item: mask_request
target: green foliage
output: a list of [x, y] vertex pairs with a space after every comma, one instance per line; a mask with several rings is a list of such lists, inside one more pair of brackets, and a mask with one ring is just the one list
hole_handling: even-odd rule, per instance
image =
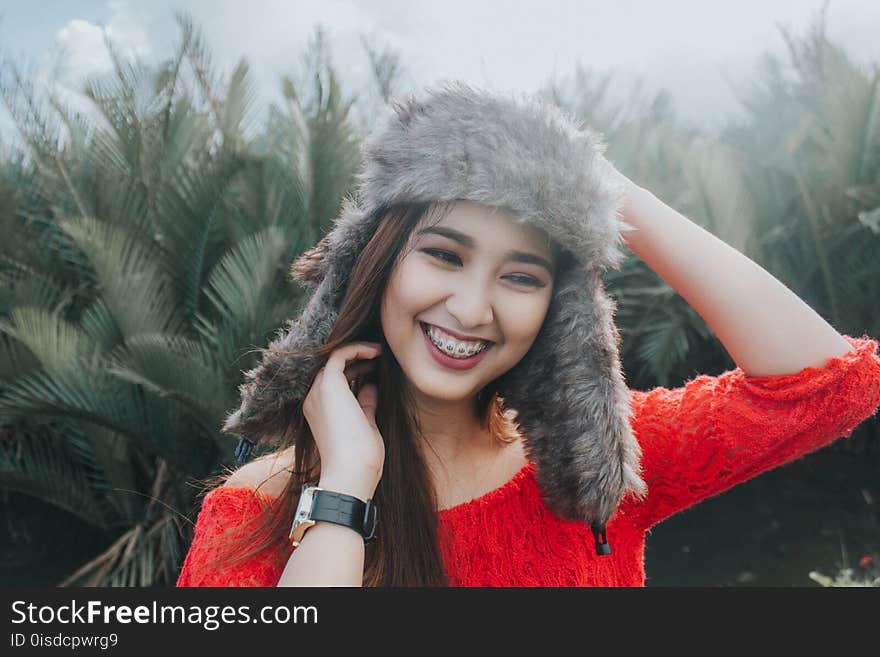
[[0, 95], [15, 120], [25, 150], [13, 151], [0, 162], [0, 417], [0, 488], [38, 498], [74, 515], [108, 537], [108, 548], [65, 579], [63, 585], [173, 585], [191, 530], [185, 515], [195, 506], [196, 481], [231, 463], [233, 439], [218, 432], [227, 412], [237, 405], [241, 372], [256, 364], [255, 346], [262, 346], [301, 303], [300, 292], [286, 276], [291, 259], [314, 244], [335, 216], [359, 165], [359, 137], [331, 67], [308, 71], [315, 100], [301, 107], [294, 83], [284, 79], [285, 107], [270, 106], [267, 122], [258, 121], [254, 80], [247, 61], [240, 61], [227, 80], [216, 74], [205, 41], [186, 15], [177, 16], [182, 39], [170, 58], [155, 68], [121, 58], [110, 40], [105, 41], [115, 68], [109, 76], [87, 80], [82, 90], [95, 109], [89, 116], [74, 113], [55, 97], [42, 98], [14, 64], [4, 63]]

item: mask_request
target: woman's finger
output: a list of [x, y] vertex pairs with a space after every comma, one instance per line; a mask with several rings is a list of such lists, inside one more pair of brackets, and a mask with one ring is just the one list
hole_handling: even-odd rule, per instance
[[348, 364], [345, 368], [344, 373], [347, 379], [349, 380], [360, 377], [375, 368], [377, 361], [375, 360], [361, 360]]
[[345, 368], [348, 363], [360, 358], [367, 359], [375, 358], [381, 351], [381, 345], [374, 343], [359, 342], [346, 345], [336, 350], [332, 353], [325, 365], [325, 370], [329, 372], [334, 371], [340, 373], [344, 373]]

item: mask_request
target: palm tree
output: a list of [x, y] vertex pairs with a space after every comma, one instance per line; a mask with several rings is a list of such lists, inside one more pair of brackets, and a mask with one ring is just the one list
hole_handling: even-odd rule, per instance
[[359, 134], [346, 118], [351, 104], [343, 99], [332, 68], [314, 72], [314, 104], [301, 108], [293, 83], [284, 80], [285, 107], [270, 107], [265, 125], [258, 131], [254, 89], [247, 61], [241, 60], [225, 83], [213, 72], [208, 48], [188, 17], [177, 15], [183, 38], [173, 57], [155, 70], [119, 57], [107, 39], [114, 66], [112, 78], [87, 82], [85, 93], [97, 111], [94, 117], [69, 112], [56, 97], [43, 104], [17, 68], [8, 65], [0, 89], [28, 151], [5, 161], [0, 191], [2, 304], [0, 362], [3, 378], [0, 414], [4, 427], [0, 464], [0, 486], [63, 508], [112, 538], [107, 549], [66, 578], [61, 584], [145, 586], [173, 584], [190, 532], [188, 517], [197, 491], [191, 482], [213, 472], [231, 457], [231, 438], [218, 432], [225, 413], [236, 404], [241, 372], [256, 364], [252, 346], [261, 346], [303, 300], [286, 276], [290, 259], [314, 243], [335, 215], [359, 165]]

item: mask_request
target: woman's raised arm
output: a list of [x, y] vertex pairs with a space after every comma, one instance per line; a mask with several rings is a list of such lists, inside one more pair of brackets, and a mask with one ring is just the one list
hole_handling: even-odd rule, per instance
[[852, 350], [850, 344], [831, 326], [801, 299], [762, 267], [734, 248], [659, 200], [653, 193], [625, 179], [628, 190], [622, 218], [637, 230], [623, 233], [625, 244], [696, 310], [716, 335], [738, 367], [751, 376], [764, 376], [794, 374], [806, 367], [822, 368], [829, 358], [838, 357]]

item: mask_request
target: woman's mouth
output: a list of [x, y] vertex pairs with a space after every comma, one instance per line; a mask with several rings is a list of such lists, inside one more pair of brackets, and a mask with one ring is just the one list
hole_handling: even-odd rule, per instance
[[462, 341], [455, 339], [433, 326], [423, 322], [419, 322], [429, 351], [434, 359], [443, 366], [452, 369], [469, 369], [481, 361], [487, 351], [493, 347], [494, 343], [482, 341]]

